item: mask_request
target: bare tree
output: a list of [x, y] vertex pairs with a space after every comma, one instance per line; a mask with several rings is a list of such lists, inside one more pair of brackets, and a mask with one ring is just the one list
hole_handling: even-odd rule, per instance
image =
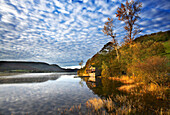
[[127, 34], [124, 39], [126, 44], [130, 43], [131, 44], [134, 39], [135, 35], [136, 35], [140, 32], [141, 32], [138, 25], [137, 26], [136, 21], [140, 18], [139, 15], [138, 15], [141, 10], [142, 5], [143, 4], [138, 1], [140, 0], [135, 1], [131, 0], [133, 1], [128, 2], [128, 0], [127, 0], [125, 4], [121, 4], [121, 7], [118, 7], [116, 15], [117, 18], [118, 16], [118, 19], [125, 22], [126, 26], [124, 28], [127, 32]]
[[82, 69], [83, 61], [82, 59], [81, 62], [79, 64], [81, 67]]
[[113, 29], [114, 25], [113, 24], [113, 18], [108, 18], [108, 20], [105, 24], [103, 30], [102, 30], [104, 34], [105, 34], [112, 37], [112, 41], [114, 48], [115, 49], [118, 61], [119, 61], [119, 57], [118, 44], [116, 38], [115, 40], [116, 34], [113, 35]]

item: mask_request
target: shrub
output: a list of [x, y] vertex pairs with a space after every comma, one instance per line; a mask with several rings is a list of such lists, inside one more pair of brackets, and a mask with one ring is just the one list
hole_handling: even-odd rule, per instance
[[138, 61], [133, 63], [131, 67], [131, 72], [132, 74], [133, 72], [139, 81], [143, 80], [142, 81], [147, 84], [152, 82], [153, 83], [159, 85], [163, 85], [167, 82], [167, 78], [168, 80], [166, 73], [167, 75], [167, 59], [164, 57], [157, 56], [153, 56], [148, 58], [147, 58], [142, 61]]

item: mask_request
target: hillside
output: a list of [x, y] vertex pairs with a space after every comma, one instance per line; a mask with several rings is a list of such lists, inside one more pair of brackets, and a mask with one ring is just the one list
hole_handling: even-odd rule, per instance
[[40, 62], [30, 62], [14, 61], [0, 61], [0, 71], [3, 72], [66, 72], [77, 71], [75, 70], [68, 69], [64, 69], [60, 67], [59, 66], [54, 64], [52, 65], [46, 63]]
[[[153, 33], [149, 35], [147, 35], [141, 36], [135, 39], [133, 43], [134, 45], [134, 49], [129, 46], [122, 45], [119, 49], [121, 55], [122, 55], [120, 60], [122, 61], [119, 63], [118, 64], [116, 59], [115, 61], [116, 54], [115, 50], [111, 50], [113, 49], [112, 43], [110, 42], [109, 42], [98, 52], [91, 58], [87, 61], [85, 67], [78, 71], [78, 74], [81, 76], [82, 73], [86, 73], [86, 69], [90, 66], [88, 65], [94, 65], [92, 66], [97, 67], [101, 74], [102, 69], [102, 65], [106, 65], [108, 66], [108, 70], [106, 71], [110, 71], [112, 72], [111, 76], [119, 74], [123, 72], [123, 73], [127, 71], [127, 65], [133, 60], [132, 57], [134, 58], [135, 57], [141, 60], [146, 58], [150, 56], [163, 56], [167, 57], [168, 60], [170, 60], [170, 31], [165, 31], [167, 32], [163, 32]], [[132, 53], [135, 52], [137, 53]], [[135, 45], [136, 43], [136, 47]], [[169, 63], [168, 65], [170, 65]]]
[[156, 42], [162, 42], [165, 48], [165, 50], [166, 52], [162, 55], [166, 56], [170, 61], [170, 31], [165, 31], [167, 32], [163, 32], [153, 33], [149, 35], [147, 35], [141, 36], [135, 39], [134, 42], [142, 42], [152, 40]]
[[163, 32], [159, 32], [146, 35], [138, 37], [133, 41], [136, 42], [142, 42], [150, 40], [153, 40], [157, 42], [165, 42], [169, 40], [170, 40], [170, 31], [167, 31]]

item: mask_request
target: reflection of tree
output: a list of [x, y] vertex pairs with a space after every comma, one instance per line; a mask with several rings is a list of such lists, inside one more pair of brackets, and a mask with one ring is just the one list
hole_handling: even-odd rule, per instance
[[120, 83], [120, 82], [107, 79], [108, 78], [104, 78], [100, 81], [102, 81], [102, 87], [103, 95], [104, 97], [108, 97], [112, 95], [115, 95], [120, 93], [121, 92], [116, 89], [123, 84]]
[[[88, 87], [88, 88], [92, 90], [95, 95], [96, 93], [99, 97], [103, 98], [106, 98], [112, 95], [120, 94], [121, 92], [116, 89], [122, 85], [121, 83], [117, 81], [113, 81], [106, 78], [96, 78], [96, 82], [90, 82], [87, 80], [86, 79], [86, 84]], [[85, 81], [85, 78], [82, 79]]]
[[79, 82], [79, 83], [81, 86], [82, 88], [84, 86], [83, 81], [83, 80], [82, 78]]

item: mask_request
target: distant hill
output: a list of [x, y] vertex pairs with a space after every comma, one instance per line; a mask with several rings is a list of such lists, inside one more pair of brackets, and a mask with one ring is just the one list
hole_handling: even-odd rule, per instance
[[134, 42], [141, 42], [151, 40], [158, 42], [165, 42], [169, 40], [170, 40], [170, 30], [168, 31], [163, 32], [161, 31], [162, 32], [153, 33], [141, 36], [135, 39]]
[[32, 62], [16, 61], [0, 61], [0, 72], [73, 72], [78, 70], [76, 69], [66, 69], [62, 68], [55, 64], [52, 64], [52, 65], [42, 62]]

